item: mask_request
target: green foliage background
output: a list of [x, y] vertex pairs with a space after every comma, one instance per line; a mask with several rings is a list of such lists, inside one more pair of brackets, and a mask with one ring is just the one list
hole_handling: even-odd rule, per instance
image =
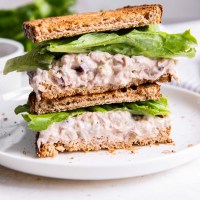
[[24, 45], [25, 51], [28, 51], [32, 49], [34, 45], [31, 41], [25, 38], [23, 33], [22, 30], [22, 22], [42, 18], [54, 16], [59, 16], [71, 14], [73, 13], [68, 9], [76, 3], [76, 0], [34, 0], [34, 2], [18, 8], [9, 10], [0, 10], [0, 37], [4, 38], [8, 38], [19, 41], [20, 42]]

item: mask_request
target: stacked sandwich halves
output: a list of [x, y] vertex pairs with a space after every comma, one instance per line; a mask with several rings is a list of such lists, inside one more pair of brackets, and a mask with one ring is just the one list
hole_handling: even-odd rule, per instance
[[170, 134], [171, 127], [167, 99], [160, 92], [160, 86], [156, 83], [169, 81], [173, 78], [178, 79], [174, 69], [176, 62], [172, 57], [181, 56], [193, 57], [195, 53], [196, 40], [189, 31], [179, 34], [169, 34], [159, 31], [157, 24], [161, 22], [162, 10], [162, 5], [145, 5], [141, 6], [127, 7], [116, 10], [82, 14], [36, 20], [23, 23], [24, 34], [34, 42], [40, 42], [33, 50], [23, 56], [8, 60], [4, 70], [5, 74], [12, 71], [28, 71], [29, 81], [33, 91], [29, 96], [28, 104], [16, 108], [15, 113], [28, 112], [22, 115], [27, 122], [30, 129], [39, 132], [37, 139], [38, 157], [50, 157], [65, 151], [85, 151], [105, 149], [131, 149], [133, 145], [145, 145], [157, 143], [171, 143]]

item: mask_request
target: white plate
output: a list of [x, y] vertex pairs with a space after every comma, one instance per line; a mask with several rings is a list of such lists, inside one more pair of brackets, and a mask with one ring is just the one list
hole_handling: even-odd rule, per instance
[[[61, 154], [55, 158], [40, 159], [36, 157], [35, 150], [35, 133], [27, 130], [25, 124], [21, 118], [21, 116], [15, 116], [13, 110], [16, 105], [24, 103], [27, 93], [26, 89], [22, 90], [17, 93], [10, 93], [0, 97], [1, 112], [0, 113], [1, 120], [0, 125], [0, 164], [9, 168], [23, 172], [43, 176], [67, 179], [82, 179], [89, 180], [112, 179], [131, 177], [145, 175], [162, 171], [181, 165], [194, 159], [200, 156], [200, 102], [200, 95], [181, 89], [170, 86], [163, 86], [163, 94], [168, 94], [172, 115], [172, 137], [175, 142], [175, 145], [165, 145], [142, 147], [134, 154], [129, 151], [121, 150], [111, 153], [104, 151], [84, 153], [65, 153]], [[173, 150], [173, 153], [167, 154], [166, 152]], [[5, 112], [5, 116], [1, 114]]]

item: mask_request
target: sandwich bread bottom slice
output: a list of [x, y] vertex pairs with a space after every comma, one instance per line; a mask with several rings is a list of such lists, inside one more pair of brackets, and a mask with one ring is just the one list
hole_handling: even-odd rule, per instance
[[169, 136], [170, 136], [171, 123], [169, 117], [164, 117], [158, 116], [154, 117], [143, 115], [132, 115], [130, 112], [118, 110], [119, 111], [110, 111], [105, 113], [99, 112], [88, 112], [73, 118], [70, 118], [61, 122], [54, 123], [45, 130], [41, 131], [38, 135], [37, 140], [37, 153], [39, 157], [54, 157], [60, 152], [69, 151], [67, 152], [82, 151], [97, 151], [103, 149], [107, 149], [110, 151], [117, 149], [133, 149], [133, 145], [146, 145], [158, 143], [171, 143], [172, 141]]
[[36, 97], [36, 95], [33, 91], [29, 96], [29, 100], [28, 100], [31, 110], [32, 113], [42, 114], [55, 112], [59, 112], [76, 109], [79, 108], [86, 108], [84, 107], [99, 105], [116, 103], [129, 102], [143, 101], [150, 100], [158, 100], [160, 97], [160, 86], [157, 84], [145, 84], [137, 87], [134, 86], [129, 88], [124, 88], [119, 90], [106, 92], [105, 93], [97, 94], [86, 95], [82, 96], [83, 95], [77, 95], [72, 97], [68, 97], [53, 99], [54, 100], [45, 99], [41, 99], [39, 102]]

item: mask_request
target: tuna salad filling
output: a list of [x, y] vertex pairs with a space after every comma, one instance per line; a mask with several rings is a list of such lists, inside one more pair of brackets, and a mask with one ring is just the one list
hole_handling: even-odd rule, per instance
[[40, 99], [40, 94], [45, 91], [45, 84], [52, 85], [56, 85], [63, 90], [66, 90], [70, 88], [86, 88], [88, 91], [95, 87], [108, 85], [112, 85], [113, 89], [117, 89], [119, 85], [123, 87], [131, 83], [133, 85], [138, 85], [142, 81], [146, 82], [144, 80], [153, 82], [159, 79], [163, 75], [170, 74], [173, 78], [177, 80], [178, 78], [174, 70], [176, 64], [176, 60], [172, 59], [155, 59], [149, 58], [142, 56], [131, 56], [131, 57], [119, 54], [113, 55], [106, 52], [97, 51], [93, 51], [87, 54], [67, 54], [63, 55], [60, 59], [54, 60], [50, 70], [45, 70], [38, 68], [34, 71], [28, 72], [30, 84], [34, 90], [36, 94], [38, 99]]
[[37, 141], [38, 149], [43, 144], [48, 144], [52, 145], [58, 143], [67, 144], [74, 141], [81, 140], [87, 143], [91, 142], [94, 138], [105, 139], [109, 142], [128, 142], [129, 139], [146, 140], [157, 137], [161, 132], [165, 132], [167, 128], [171, 126], [169, 117], [155, 117], [143, 115], [139, 116], [132, 115], [130, 112], [124, 111], [110, 111], [105, 113], [99, 112], [88, 112], [78, 116], [74, 118], [70, 118], [61, 122], [55, 123], [49, 126], [47, 130], [40, 131], [39, 137]]

